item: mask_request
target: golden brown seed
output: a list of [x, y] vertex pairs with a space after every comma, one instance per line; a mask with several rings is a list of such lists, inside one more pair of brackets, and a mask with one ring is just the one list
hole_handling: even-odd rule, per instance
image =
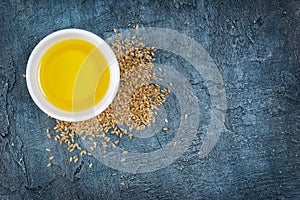
[[89, 168], [92, 168], [93, 164], [91, 162], [89, 165]]
[[114, 28], [113, 31], [115, 33], [117, 33], [117, 29]]
[[119, 140], [115, 140], [114, 143], [116, 146], [119, 142]]
[[169, 86], [171, 86], [172, 88], [173, 85], [170, 81]]
[[74, 161], [74, 163], [77, 163], [78, 162], [78, 158], [75, 158]]
[[165, 119], [165, 123], [168, 123], [168, 119]]
[[70, 157], [69, 160], [71, 163], [73, 159], [73, 157]]
[[137, 24], [135, 27], [136, 31], [137, 30], [139, 29], [139, 25]]
[[44, 149], [48, 152], [50, 152], [52, 150], [49, 148]]
[[160, 67], [157, 69], [161, 72], [162, 72], [162, 68]]
[[126, 185], [124, 181], [123, 180], [120, 184], [121, 186], [125, 186]]
[[166, 128], [161, 129], [164, 131], [168, 131], [168, 128], [164, 127]]
[[108, 143], [110, 140], [110, 138], [106, 136], [105, 138], [104, 136], [104, 141], [105, 139]]
[[54, 158], [55, 157], [51, 156], [50, 155], [49, 160], [53, 160]]
[[122, 154], [124, 155], [128, 154], [128, 151], [123, 151]]
[[23, 78], [26, 78], [26, 74], [22, 74]]
[[90, 152], [87, 153], [88, 156], [92, 156], [92, 153]]
[[177, 144], [176, 140], [174, 143], [173, 141], [173, 146], [174, 148]]
[[184, 117], [184, 119], [187, 119], [188, 118], [188, 114], [185, 114]]
[[49, 163], [48, 162], [47, 167], [51, 167], [52, 165], [53, 164]]
[[86, 150], [84, 150], [80, 152], [80, 156], [82, 156], [86, 154]]
[[125, 162], [126, 160], [127, 159], [123, 158], [122, 157], [121, 162]]
[[47, 137], [48, 138], [49, 138], [50, 140], [51, 136], [48, 132]]

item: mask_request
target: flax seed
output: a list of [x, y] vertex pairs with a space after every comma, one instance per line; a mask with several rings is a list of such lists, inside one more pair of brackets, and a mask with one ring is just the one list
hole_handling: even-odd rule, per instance
[[120, 184], [121, 186], [125, 186], [126, 185], [124, 181], [123, 180]]
[[176, 140], [174, 143], [173, 141], [173, 146], [174, 148], [177, 144]]

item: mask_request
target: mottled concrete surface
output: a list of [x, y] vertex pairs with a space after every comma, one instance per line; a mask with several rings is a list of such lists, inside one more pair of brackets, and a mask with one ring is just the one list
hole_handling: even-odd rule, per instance
[[[0, 2], [1, 19], [0, 84], [1, 93], [0, 100], [0, 199], [267, 199], [300, 199], [300, 193], [300, 70], [300, 1], [210, 1], [191, 1], [183, 0], [161, 1], [126, 1], [122, 3], [109, 1], [40, 1], [6, 0]], [[200, 127], [192, 145], [184, 155], [172, 164], [162, 169], [148, 173], [131, 174], [112, 169], [93, 158], [85, 158], [76, 165], [68, 163], [68, 154], [66, 150], [45, 137], [45, 129], [54, 126], [54, 120], [48, 118], [32, 101], [26, 87], [26, 82], [22, 75], [25, 71], [27, 60], [33, 48], [43, 37], [56, 30], [73, 27], [85, 29], [95, 33], [104, 38], [111, 37], [113, 26], [122, 30], [129, 30], [135, 24], [146, 27], [158, 27], [174, 29], [191, 37], [203, 46], [214, 60], [222, 75], [225, 84], [228, 104], [225, 126], [227, 130], [223, 132], [217, 144], [207, 157], [200, 159], [197, 150], [207, 127], [205, 111], [209, 102], [209, 95], [205, 93], [205, 86], [199, 74], [193, 72], [193, 67], [178, 57], [162, 52], [157, 60], [183, 71], [190, 68], [190, 73], [184, 73], [190, 81], [200, 100], [199, 107], [203, 110]], [[49, 154], [44, 151], [45, 147], [50, 147], [55, 158], [53, 168], [47, 168]], [[174, 114], [171, 118], [176, 122], [176, 107], [167, 105]], [[91, 161], [95, 165], [91, 170], [87, 166]], [[121, 181], [127, 182], [125, 187], [120, 186]]]

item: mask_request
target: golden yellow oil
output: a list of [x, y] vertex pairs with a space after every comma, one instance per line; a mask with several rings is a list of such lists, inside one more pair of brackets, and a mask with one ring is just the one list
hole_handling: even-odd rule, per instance
[[92, 107], [101, 101], [105, 95], [108, 89], [110, 80], [110, 73], [107, 62], [104, 56], [96, 46], [86, 41], [77, 39], [67, 39], [59, 42], [50, 47], [42, 57], [39, 64], [39, 81], [40, 87], [44, 95], [51, 104], [65, 111], [81, 111]]

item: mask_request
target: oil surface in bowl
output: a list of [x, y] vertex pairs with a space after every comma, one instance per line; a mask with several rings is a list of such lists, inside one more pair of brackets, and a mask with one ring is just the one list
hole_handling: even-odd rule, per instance
[[70, 39], [61, 41], [55, 44], [48, 49], [41, 59], [39, 65], [39, 83], [44, 96], [45, 96], [50, 103], [59, 108], [66, 111], [80, 111], [91, 108], [102, 100], [108, 90], [110, 79], [110, 73], [107, 62], [104, 56], [97, 47], [87, 41], [76, 39]]

